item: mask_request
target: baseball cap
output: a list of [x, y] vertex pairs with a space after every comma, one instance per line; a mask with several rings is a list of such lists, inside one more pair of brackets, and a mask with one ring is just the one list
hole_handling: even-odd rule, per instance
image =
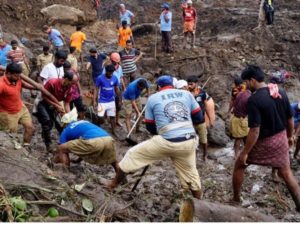
[[163, 75], [161, 76], [157, 79], [156, 84], [161, 87], [167, 86], [169, 85], [173, 86], [173, 78], [169, 75]]

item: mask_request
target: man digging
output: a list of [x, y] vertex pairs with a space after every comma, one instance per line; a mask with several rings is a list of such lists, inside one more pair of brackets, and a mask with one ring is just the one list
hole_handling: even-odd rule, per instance
[[157, 83], [159, 88], [159, 92], [150, 96], [146, 105], [145, 117], [146, 127], [149, 132], [154, 135], [150, 140], [142, 142], [129, 150], [119, 164], [120, 168], [112, 182], [107, 186], [109, 190], [113, 190], [126, 178], [126, 174], [137, 170], [169, 156], [177, 171], [182, 186], [184, 190], [190, 190], [195, 198], [201, 199], [201, 189], [200, 178], [196, 166], [196, 148], [198, 144], [198, 139], [192, 123], [196, 124], [201, 121], [203, 116], [199, 106], [192, 95], [188, 91], [182, 90], [177, 90], [173, 88], [173, 77], [165, 75], [158, 78]]

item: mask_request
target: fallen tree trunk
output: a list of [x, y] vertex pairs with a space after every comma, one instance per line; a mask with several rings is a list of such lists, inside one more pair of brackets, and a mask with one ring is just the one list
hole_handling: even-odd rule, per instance
[[190, 211], [194, 210], [193, 217], [194, 215], [194, 221], [209, 222], [275, 222], [276, 220], [274, 217], [257, 212], [253, 210], [236, 207], [228, 205], [224, 205], [219, 203], [213, 203], [201, 200], [197, 200], [193, 199], [194, 206], [191, 206], [191, 201], [187, 200], [183, 203], [181, 207], [180, 216], [181, 222], [193, 222], [191, 221], [181, 221], [186, 218], [189, 219]]

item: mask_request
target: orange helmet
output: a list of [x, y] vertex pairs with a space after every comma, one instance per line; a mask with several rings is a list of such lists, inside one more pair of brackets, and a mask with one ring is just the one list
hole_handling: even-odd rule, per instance
[[118, 54], [120, 53], [115, 52], [111, 53], [111, 54], [110, 58], [112, 62], [113, 61], [119, 63], [121, 59], [120, 60], [120, 55]]

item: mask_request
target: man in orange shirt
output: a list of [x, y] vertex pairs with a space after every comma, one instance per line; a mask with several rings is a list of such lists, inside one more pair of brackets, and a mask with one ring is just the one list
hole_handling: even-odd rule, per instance
[[183, 22], [184, 20], [183, 30], [185, 38], [184, 43], [184, 47], [186, 46], [187, 42], [188, 34], [191, 33], [192, 35], [192, 48], [194, 48], [195, 42], [195, 36], [197, 20], [197, 15], [196, 11], [194, 7], [192, 7], [192, 0], [187, 0], [186, 2], [187, 6], [186, 7], [182, 7], [183, 9]]
[[77, 52], [78, 52], [80, 56], [81, 55], [82, 47], [82, 46], [84, 43], [86, 39], [86, 34], [81, 31], [82, 27], [81, 26], [77, 26], [76, 28], [76, 32], [73, 33], [70, 38], [70, 45], [71, 47], [75, 47]]
[[21, 92], [22, 88], [33, 90], [37, 89], [31, 85], [20, 79], [20, 74], [22, 73], [22, 69], [21, 65], [13, 62], [8, 65], [5, 73], [0, 79], [0, 130], [8, 130], [11, 132], [17, 132], [18, 123], [22, 124], [24, 128], [24, 146], [28, 146], [30, 143], [35, 129], [33, 125], [31, 116], [27, 108], [22, 101], [21, 96]]
[[120, 27], [118, 31], [119, 41], [119, 46], [120, 50], [126, 47], [126, 42], [127, 40], [131, 40], [134, 46], [134, 44], [133, 37], [131, 28], [128, 26], [127, 25], [127, 21], [123, 20], [125, 21], [122, 21], [122, 27]]

